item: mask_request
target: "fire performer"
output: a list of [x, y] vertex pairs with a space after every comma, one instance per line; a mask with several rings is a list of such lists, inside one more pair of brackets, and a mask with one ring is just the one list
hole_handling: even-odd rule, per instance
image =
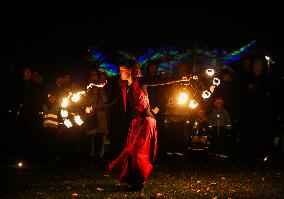
[[128, 83], [122, 86], [122, 93], [125, 113], [131, 118], [131, 120], [128, 131], [127, 142], [126, 146], [117, 158], [109, 164], [109, 169], [111, 173], [121, 169], [121, 172], [119, 176], [120, 181], [129, 185], [129, 189], [135, 191], [142, 191], [147, 180], [152, 170], [157, 148], [157, 135], [156, 122], [151, 111], [146, 86], [143, 82], [143, 78], [141, 78], [139, 67], [137, 64], [126, 64], [119, 67], [121, 79], [126, 81]]
[[136, 191], [143, 191], [146, 181], [149, 177], [152, 171], [157, 149], [157, 136], [156, 121], [153, 115], [157, 114], [158, 109], [151, 109], [147, 92], [147, 86], [157, 86], [178, 83], [192, 80], [192, 77], [178, 77], [178, 81], [176, 77], [154, 82], [147, 82], [141, 75], [139, 67], [136, 63], [124, 64], [119, 67], [121, 79], [127, 83], [122, 85], [122, 95], [125, 113], [131, 118], [128, 130], [127, 141], [126, 146], [116, 159], [109, 163], [109, 171], [113, 172], [121, 170], [119, 177], [119, 182], [126, 183], [129, 185], [129, 190]]
[[121, 85], [124, 108], [126, 115], [131, 118], [128, 129], [127, 142], [125, 147], [118, 157], [109, 164], [109, 172], [115, 172], [121, 170], [119, 177], [119, 182], [126, 183], [129, 185], [129, 190], [134, 191], [143, 191], [145, 183], [152, 171], [157, 149], [157, 136], [156, 121], [154, 116], [159, 111], [156, 109], [151, 109], [147, 91], [147, 86], [156, 86], [176, 83], [184, 81], [189, 81], [186, 76], [178, 80], [169, 79], [162, 81], [167, 83], [157, 82], [147, 82], [141, 75], [139, 67], [136, 63], [130, 63], [119, 66], [121, 80], [122, 78], [126, 83]]

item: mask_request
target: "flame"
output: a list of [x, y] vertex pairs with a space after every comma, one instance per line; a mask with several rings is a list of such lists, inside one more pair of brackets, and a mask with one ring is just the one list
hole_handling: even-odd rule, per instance
[[210, 92], [206, 90], [207, 91], [203, 91], [202, 95], [203, 99], [206, 99], [210, 97], [211, 95], [211, 93]]
[[191, 109], [195, 109], [197, 107], [198, 103], [194, 100], [190, 100], [189, 106]]
[[62, 108], [66, 108], [67, 107], [69, 102], [68, 98], [63, 98], [61, 105]]
[[91, 88], [96, 84], [91, 83], [87, 86], [87, 89]]
[[99, 87], [101, 88], [105, 86], [105, 84], [99, 84], [94, 86]]
[[61, 111], [61, 116], [64, 118], [68, 117], [68, 111], [63, 109]]
[[74, 118], [75, 122], [79, 125], [82, 125], [84, 123], [81, 119], [79, 115], [76, 115]]
[[[85, 95], [88, 90], [89, 89], [93, 87], [93, 86], [102, 88], [103, 87], [106, 85], [107, 81], [104, 82], [106, 83], [98, 84], [91, 83], [87, 86], [87, 90], [85, 91], [80, 91], [76, 93], [72, 94], [72, 92], [69, 92], [68, 96], [64, 98], [63, 99], [61, 105], [62, 108], [61, 113], [62, 118], [66, 118], [63, 121], [64, 124], [69, 128], [73, 126], [72, 122], [68, 119], [67, 118], [69, 114], [67, 110], [65, 110], [69, 104], [69, 100], [71, 97], [72, 102], [76, 102], [75, 103], [79, 101], [82, 95]], [[75, 124], [81, 125], [84, 123], [80, 117], [81, 116], [77, 115], [75, 116], [74, 117], [74, 121], [77, 123]], [[92, 107], [87, 107], [86, 109], [86, 113], [91, 113], [92, 109]], [[73, 113], [71, 113], [71, 115], [76, 115]]]
[[206, 73], [208, 76], [213, 76], [215, 71], [213, 70], [215, 69], [208, 69], [207, 68]]
[[20, 168], [24, 167], [23, 166], [23, 163], [21, 162], [20, 162], [16, 165]]
[[87, 87], [87, 89], [94, 87], [93, 86], [102, 88], [103, 87], [106, 85], [107, 81], [105, 83], [99, 84], [90, 83]]
[[179, 95], [178, 100], [178, 104], [185, 104], [187, 102], [188, 98], [188, 94], [183, 92], [182, 91]]
[[86, 107], [85, 112], [88, 114], [90, 114], [93, 110], [92, 106], [88, 107]]
[[73, 126], [70, 120], [68, 119], [64, 119], [64, 123], [67, 127], [68, 128], [72, 127]]
[[80, 92], [73, 94], [71, 100], [74, 102], [78, 102], [81, 96], [81, 95], [85, 94], [85, 91], [80, 91]]
[[218, 86], [220, 83], [220, 79], [216, 78], [214, 78], [213, 81], [213, 85]]
[[211, 86], [210, 87], [210, 92], [213, 93], [215, 88], [215, 86], [213, 85]]

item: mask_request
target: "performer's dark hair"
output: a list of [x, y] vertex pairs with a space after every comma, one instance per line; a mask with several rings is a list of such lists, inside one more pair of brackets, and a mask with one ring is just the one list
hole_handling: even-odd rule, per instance
[[141, 72], [138, 64], [134, 61], [131, 60], [125, 63], [120, 65], [121, 68], [123, 66], [129, 69], [132, 69], [132, 78], [134, 79], [141, 76]]

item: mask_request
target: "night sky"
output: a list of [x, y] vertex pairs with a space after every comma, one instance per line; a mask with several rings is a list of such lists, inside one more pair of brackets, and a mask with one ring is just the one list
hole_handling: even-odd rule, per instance
[[208, 47], [233, 50], [247, 44], [253, 40], [257, 40], [258, 44], [273, 55], [278, 56], [283, 53], [282, 41], [283, 33], [281, 25], [282, 12], [278, 9], [264, 6], [258, 7], [244, 5], [233, 9], [234, 4], [227, 8], [197, 7], [179, 7], [161, 6], [126, 8], [116, 8], [101, 7], [97, 5], [85, 10], [79, 9], [54, 9], [42, 6], [38, 7], [31, 6], [25, 9], [20, 6], [4, 9], [1, 15], [1, 44], [3, 60], [2, 64], [29, 65], [35, 68], [57, 68], [84, 63], [88, 47], [99, 45], [111, 50], [123, 49], [142, 54], [150, 47], [157, 47], [170, 46], [191, 48], [192, 47]]

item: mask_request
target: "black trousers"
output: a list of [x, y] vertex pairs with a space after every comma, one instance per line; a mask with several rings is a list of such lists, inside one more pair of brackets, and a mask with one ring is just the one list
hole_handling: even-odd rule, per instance
[[218, 154], [227, 154], [227, 136], [228, 132], [225, 126], [213, 126], [212, 129], [212, 149], [213, 153]]

